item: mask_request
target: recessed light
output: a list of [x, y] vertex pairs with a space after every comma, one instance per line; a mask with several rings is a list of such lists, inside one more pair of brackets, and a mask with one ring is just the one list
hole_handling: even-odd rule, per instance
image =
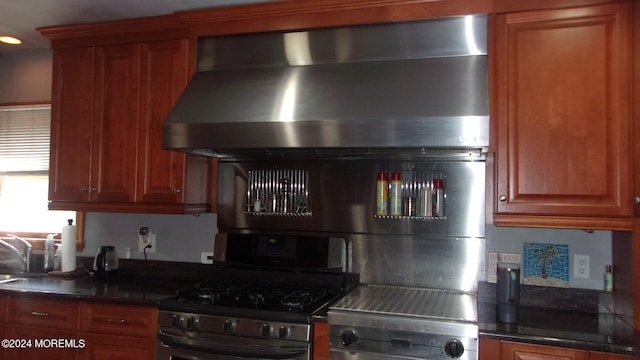
[[13, 45], [18, 45], [22, 43], [22, 41], [14, 37], [8, 36], [0, 36], [0, 42]]

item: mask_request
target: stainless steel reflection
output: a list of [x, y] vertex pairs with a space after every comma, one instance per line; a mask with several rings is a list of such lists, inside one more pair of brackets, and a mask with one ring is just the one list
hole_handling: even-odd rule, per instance
[[[302, 32], [253, 34], [203, 39], [199, 41], [199, 69], [169, 115], [163, 127], [163, 146], [167, 148], [233, 159], [238, 150], [264, 153], [264, 149], [333, 148], [345, 149], [402, 147], [413, 148], [455, 147], [486, 151], [488, 144], [488, 90], [486, 48], [486, 15], [403, 23], [314, 30]], [[445, 131], [452, 125], [457, 129], [478, 129], [472, 134]]]
[[362, 285], [331, 306], [328, 315], [328, 322], [330, 326], [330, 337], [331, 357], [335, 359], [357, 359], [370, 358], [443, 360], [453, 358], [468, 360], [477, 360], [478, 319], [475, 294], [434, 289], [376, 285]]
[[[336, 234], [373, 234], [433, 236], [437, 235], [470, 238], [484, 238], [485, 207], [484, 203], [485, 165], [484, 161], [443, 161], [365, 160], [321, 161], [317, 157], [309, 156], [303, 161], [294, 161], [283, 163], [277, 160], [257, 162], [223, 162], [219, 164], [218, 225], [221, 232], [234, 231], [291, 231]], [[445, 174], [445, 189], [446, 197], [445, 218], [436, 219], [392, 218], [375, 218], [376, 173], [380, 170], [416, 171], [427, 171]], [[246, 201], [249, 171], [284, 168], [308, 172], [308, 201], [313, 207], [312, 216], [298, 218], [257, 216], [246, 212]]]

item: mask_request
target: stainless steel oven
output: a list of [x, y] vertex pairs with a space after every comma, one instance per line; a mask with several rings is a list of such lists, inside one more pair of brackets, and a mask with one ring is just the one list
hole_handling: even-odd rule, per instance
[[303, 360], [311, 359], [310, 325], [267, 321], [252, 319], [238, 318], [166, 311], [160, 311], [157, 347], [157, 359], [170, 360], [177, 360], [278, 359]]

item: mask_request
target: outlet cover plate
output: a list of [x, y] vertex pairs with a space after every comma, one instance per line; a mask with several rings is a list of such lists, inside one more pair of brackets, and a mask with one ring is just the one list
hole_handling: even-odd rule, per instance
[[213, 260], [212, 258], [214, 253], [212, 252], [201, 252], [201, 263], [204, 264], [213, 264]]
[[583, 278], [587, 279], [590, 278], [590, 259], [589, 255], [582, 255], [574, 254], [574, 278]]
[[138, 234], [138, 238], [139, 252], [144, 252], [145, 250], [144, 249], [147, 245], [151, 245], [151, 247], [146, 249], [147, 254], [148, 253], [152, 253], [156, 252], [156, 234], [150, 234], [145, 236], [139, 235]]

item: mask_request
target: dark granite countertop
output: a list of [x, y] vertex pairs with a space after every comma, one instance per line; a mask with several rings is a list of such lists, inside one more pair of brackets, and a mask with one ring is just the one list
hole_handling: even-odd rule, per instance
[[44, 295], [78, 299], [114, 302], [135, 305], [144, 305], [155, 306], [159, 300], [171, 296], [182, 285], [175, 283], [166, 283], [152, 282], [126, 277], [107, 279], [101, 279], [87, 274], [73, 278], [66, 278], [54, 276], [47, 276], [31, 277], [17, 281], [0, 284], [0, 293], [11, 294], [21, 294]]
[[634, 330], [632, 326], [613, 313], [613, 296], [604, 292], [589, 290], [549, 288], [522, 286], [521, 299], [517, 324], [500, 323], [496, 321], [495, 284], [481, 283], [478, 294], [479, 332], [480, 337], [492, 338], [546, 345], [640, 356], [640, 332]]
[[[197, 282], [205, 279], [210, 267], [200, 264], [189, 264], [154, 261], [126, 260], [121, 260], [121, 268], [116, 275], [103, 277], [94, 275], [88, 271], [81, 272], [73, 277], [59, 276], [44, 274], [29, 276], [18, 281], [0, 283], [0, 293], [8, 294], [43, 295], [86, 300], [103, 301], [126, 304], [155, 306], [159, 300], [170, 297], [175, 294], [177, 290], [193, 286]], [[92, 258], [79, 258], [79, 268], [91, 268]]]

